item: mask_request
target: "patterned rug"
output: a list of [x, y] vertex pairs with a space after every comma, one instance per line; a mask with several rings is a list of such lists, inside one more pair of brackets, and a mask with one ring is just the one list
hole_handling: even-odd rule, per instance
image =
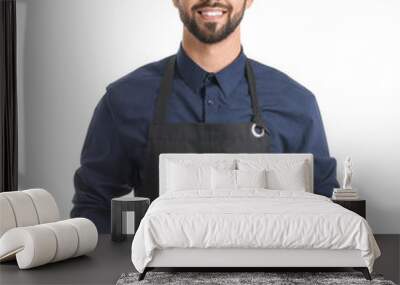
[[146, 274], [145, 280], [137, 281], [139, 273], [128, 273], [122, 274], [116, 284], [119, 285], [153, 284], [162, 285], [166, 284], [175, 285], [197, 284], [230, 285], [251, 285], [259, 284], [276, 285], [320, 284], [337, 285], [357, 284], [396, 285], [392, 281], [384, 280], [383, 275], [372, 274], [373, 281], [366, 280], [361, 272], [161, 272], [151, 271]]

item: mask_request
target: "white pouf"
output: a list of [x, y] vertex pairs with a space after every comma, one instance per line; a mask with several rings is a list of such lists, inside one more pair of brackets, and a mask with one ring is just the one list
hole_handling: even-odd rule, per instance
[[12, 259], [16, 257], [19, 268], [24, 269], [35, 267], [48, 263], [53, 259], [57, 249], [57, 241], [53, 232], [48, 228], [38, 225], [34, 226], [15, 228], [8, 231], [0, 238], [0, 261]]
[[38, 187], [37, 189], [31, 189], [19, 191], [4, 192], [0, 193], [0, 211], [1, 215], [0, 226], [0, 236], [10, 229], [17, 227], [31, 226], [34, 225], [58, 221], [60, 218], [59, 209], [52, 195], [47, 191]]
[[59, 210], [57, 206], [56, 202], [52, 195], [47, 191], [38, 187], [37, 189], [28, 189], [21, 192], [25, 193], [29, 195], [33, 202], [38, 216], [39, 224], [49, 223], [58, 221], [60, 218]]
[[21, 191], [16, 191], [12, 192], [4, 192], [0, 194], [7, 199], [11, 206], [16, 223], [17, 227], [31, 226], [39, 223], [38, 216], [36, 212], [35, 207], [32, 200], [29, 195]]
[[0, 237], [6, 232], [11, 229], [17, 227], [14, 214], [10, 203], [7, 198], [4, 197], [0, 195]]
[[7, 231], [0, 239], [0, 261], [12, 260], [15, 256], [20, 269], [26, 269], [39, 266], [45, 264], [83, 255], [95, 249], [98, 241], [98, 235], [96, 227], [90, 220], [83, 218], [76, 218], [57, 222], [26, 227], [18, 227]]
[[13, 191], [0, 193], [0, 262], [16, 259], [20, 269], [26, 269], [86, 254], [96, 248], [98, 240], [98, 234], [96, 226], [89, 220], [84, 218], [77, 218], [61, 221], [58, 207], [52, 195], [47, 191], [41, 188], [18, 191]]

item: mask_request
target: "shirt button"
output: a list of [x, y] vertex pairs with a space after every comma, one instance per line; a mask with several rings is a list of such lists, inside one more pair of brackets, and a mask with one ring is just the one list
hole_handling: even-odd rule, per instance
[[210, 105], [212, 105], [214, 103], [213, 100], [209, 100], [206, 102]]
[[207, 73], [205, 77], [206, 82], [207, 81], [211, 81], [213, 79], [214, 75], [213, 73]]

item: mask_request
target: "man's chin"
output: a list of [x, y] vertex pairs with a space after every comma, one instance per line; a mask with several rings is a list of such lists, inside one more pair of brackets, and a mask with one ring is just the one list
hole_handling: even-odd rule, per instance
[[202, 28], [200, 31], [201, 35], [204, 37], [209, 38], [213, 38], [218, 37], [218, 35], [222, 33], [222, 28], [217, 29], [214, 31], [210, 31], [210, 30], [206, 28]]
[[226, 32], [229, 22], [225, 24], [222, 24], [214, 22], [199, 23], [199, 21], [194, 21], [185, 27], [201, 42], [205, 44], [214, 44], [219, 42], [226, 38], [230, 33]]
[[212, 32], [216, 32], [220, 30], [226, 25], [228, 24], [228, 21], [222, 21], [224, 22], [216, 21], [202, 21], [196, 20], [195, 22], [197, 26], [203, 32], [210, 32], [210, 27], [214, 27], [212, 28], [216, 30]]

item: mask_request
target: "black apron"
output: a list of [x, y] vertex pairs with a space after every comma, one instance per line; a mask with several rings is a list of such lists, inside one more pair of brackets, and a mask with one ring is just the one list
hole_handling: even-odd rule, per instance
[[149, 126], [148, 139], [143, 164], [139, 172], [140, 178], [140, 183], [134, 190], [136, 196], [149, 197], [151, 201], [159, 196], [159, 155], [162, 153], [266, 153], [270, 152], [270, 133], [262, 117], [258, 103], [256, 92], [256, 87], [254, 75], [249, 60], [246, 61], [246, 75], [248, 82], [251, 99], [251, 105], [253, 112], [251, 122], [245, 123], [235, 123], [231, 124], [223, 123], [166, 123], [166, 113], [168, 98], [172, 92], [172, 88], [175, 68], [176, 55], [169, 57], [160, 87], [160, 95], [156, 98], [153, 120]]

